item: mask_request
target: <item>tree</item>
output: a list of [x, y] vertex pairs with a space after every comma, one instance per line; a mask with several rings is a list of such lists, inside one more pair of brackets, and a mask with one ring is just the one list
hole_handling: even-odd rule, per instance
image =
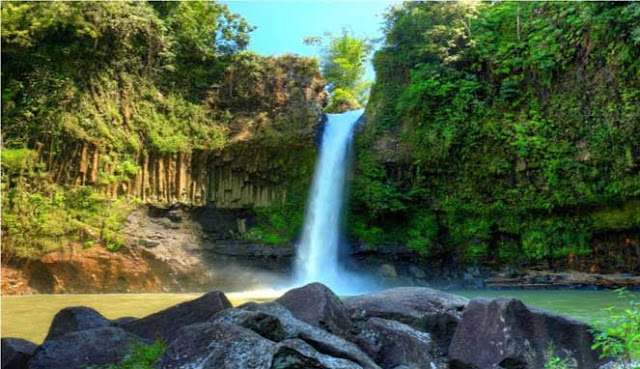
[[340, 35], [326, 34], [324, 41], [319, 37], [309, 37], [304, 40], [305, 44], [309, 45], [322, 46], [324, 42], [328, 43], [321, 51], [321, 68], [324, 76], [328, 82], [328, 88], [332, 95], [332, 101], [326, 112], [338, 112], [361, 108], [368, 98], [368, 92], [371, 82], [363, 80], [366, 70], [366, 63], [373, 48], [371, 41], [365, 38], [356, 37], [348, 29], [344, 29]]

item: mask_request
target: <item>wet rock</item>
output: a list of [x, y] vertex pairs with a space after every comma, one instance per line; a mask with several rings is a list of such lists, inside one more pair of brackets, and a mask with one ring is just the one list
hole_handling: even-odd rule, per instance
[[206, 321], [210, 319], [217, 313], [222, 310], [233, 307], [223, 292], [215, 291], [208, 293], [197, 299], [179, 304], [135, 321], [122, 325], [123, 328], [141, 337], [151, 340], [158, 338], [167, 340], [171, 338], [174, 333], [181, 328], [187, 325]]
[[60, 310], [54, 317], [45, 340], [55, 339], [71, 332], [80, 331], [84, 330], [111, 326], [112, 322], [92, 308], [79, 306], [80, 307], [70, 307]]
[[376, 317], [400, 322], [408, 325], [420, 331], [430, 333], [432, 338], [437, 343], [441, 353], [446, 354], [450, 343], [468, 300], [464, 298], [428, 288], [420, 287], [402, 287], [344, 299], [345, 306], [349, 309], [352, 319], [361, 323], [366, 322], [369, 318]]
[[322, 284], [318, 283], [312, 283], [302, 287], [290, 290], [275, 301], [287, 308], [295, 318], [307, 323], [321, 328], [331, 333], [341, 336], [350, 336], [353, 329], [353, 323], [350, 318], [348, 311], [342, 302], [329, 288]]
[[26, 369], [28, 360], [33, 354], [38, 345], [26, 340], [17, 338], [1, 338], [1, 369]]
[[236, 325], [211, 322], [205, 322], [186, 326], [174, 333], [168, 346], [160, 361], [160, 369], [196, 368], [201, 369], [245, 369], [249, 368], [256, 369], [269, 369], [273, 351], [275, 350], [276, 344], [245, 328]]
[[378, 318], [371, 318], [365, 324], [361, 332], [357, 337], [357, 341], [362, 348], [383, 368], [388, 369], [400, 367], [408, 369], [431, 368], [435, 361], [436, 354], [436, 346], [432, 341], [428, 333], [420, 332], [407, 325], [394, 321]]
[[87, 367], [119, 363], [127, 353], [132, 345], [141, 342], [140, 338], [120, 328], [112, 327], [103, 327], [92, 329], [72, 332], [51, 340], [47, 340], [39, 347], [35, 351], [32, 358], [28, 362], [29, 369], [83, 369]]
[[263, 304], [249, 303], [240, 307], [240, 309], [268, 314], [277, 318], [285, 334], [284, 338], [289, 339], [294, 339], [299, 338], [319, 352], [333, 357], [345, 359], [353, 362], [364, 368], [378, 368], [380, 367], [360, 349], [354, 344], [344, 339], [297, 319], [283, 306], [277, 303], [269, 303]]
[[562, 358], [568, 358], [574, 367], [585, 369], [598, 369], [598, 353], [591, 350], [592, 338], [589, 325], [548, 312], [527, 307], [517, 299], [500, 298], [496, 299], [474, 299], [468, 305], [452, 341], [449, 352], [450, 369], [493, 368], [499, 366], [506, 369], [536, 369], [543, 368], [547, 359], [546, 355], [549, 347], [553, 347], [556, 355]]

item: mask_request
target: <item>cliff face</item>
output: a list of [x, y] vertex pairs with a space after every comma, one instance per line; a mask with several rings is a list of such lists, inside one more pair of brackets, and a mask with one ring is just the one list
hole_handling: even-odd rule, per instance
[[385, 44], [373, 57], [377, 77], [366, 112], [367, 122], [356, 139], [355, 166], [349, 228], [352, 237], [370, 245], [405, 244], [440, 264], [480, 263], [575, 268], [585, 270], [638, 271], [640, 263], [638, 228], [640, 224], [640, 188], [639, 72], [638, 4], [584, 3], [572, 8], [560, 3], [512, 3], [486, 4], [481, 3], [409, 3], [390, 12]]
[[[262, 57], [245, 51], [251, 26], [214, 1], [166, 4], [144, 3], [21, 3], [2, 8], [3, 104], [3, 183], [2, 252], [5, 258], [38, 258], [73, 241], [89, 246], [100, 243], [115, 251], [125, 243], [120, 231], [130, 211], [137, 203], [211, 205], [218, 209], [246, 209], [255, 213], [265, 209], [260, 217], [265, 229], [243, 237], [259, 239], [278, 233], [291, 237], [293, 230], [271, 224], [284, 213], [299, 214], [306, 192], [301, 189], [310, 181], [316, 149], [315, 136], [326, 100], [325, 84], [315, 59], [292, 56]], [[193, 33], [192, 23], [184, 24], [187, 18], [212, 29]]]

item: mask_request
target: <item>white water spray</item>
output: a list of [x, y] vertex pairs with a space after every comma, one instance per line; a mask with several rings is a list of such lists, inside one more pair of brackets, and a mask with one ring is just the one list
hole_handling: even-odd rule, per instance
[[297, 284], [304, 284], [312, 282], [321, 282], [334, 289], [345, 290], [346, 274], [339, 266], [338, 259], [340, 239], [341, 218], [345, 192], [345, 178], [348, 167], [348, 152], [351, 145], [354, 127], [363, 113], [362, 109], [339, 114], [329, 114], [323, 134], [319, 158], [316, 166], [306, 214], [302, 238], [298, 248], [295, 270], [295, 279]]

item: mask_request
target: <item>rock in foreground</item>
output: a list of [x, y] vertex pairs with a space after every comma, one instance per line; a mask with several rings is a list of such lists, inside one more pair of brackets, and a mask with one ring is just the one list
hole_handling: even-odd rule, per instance
[[353, 323], [349, 317], [349, 313], [341, 300], [327, 287], [320, 283], [312, 283], [305, 286], [290, 290], [275, 301], [284, 306], [292, 313], [294, 317], [307, 323], [324, 329], [329, 332], [341, 336], [349, 336], [353, 328]]
[[206, 321], [211, 318], [220, 311], [232, 307], [232, 305], [223, 293], [218, 291], [214, 291], [204, 295], [197, 299], [179, 304], [141, 319], [137, 320], [121, 325], [125, 329], [141, 337], [151, 340], [159, 339], [166, 340], [172, 338], [173, 334], [183, 327], [192, 324]]
[[37, 345], [27, 340], [16, 338], [3, 338], [1, 341], [1, 369], [19, 369], [26, 368], [27, 361], [30, 358], [37, 347]]
[[97, 368], [120, 363], [134, 345], [152, 343], [156, 338], [165, 341], [166, 349], [155, 368], [160, 369], [454, 369], [542, 369], [549, 358], [548, 347], [554, 347], [554, 356], [570, 359], [571, 366], [582, 369], [598, 369], [598, 353], [590, 350], [592, 339], [589, 326], [551, 313], [529, 308], [516, 299], [476, 299], [469, 302], [463, 298], [427, 288], [397, 288], [345, 299], [344, 303], [326, 286], [315, 283], [288, 292], [274, 303], [247, 303], [234, 309], [222, 292], [211, 292], [197, 299], [174, 306], [141, 319], [125, 318], [109, 321], [93, 309], [81, 307], [65, 308], [57, 314], [50, 328], [48, 338], [39, 347], [27, 341], [16, 339], [2, 339], [2, 369], [62, 369]]
[[528, 308], [520, 301], [512, 298], [500, 298], [496, 299], [473, 299], [466, 309], [453, 339], [449, 352], [450, 369], [500, 368], [509, 369], [533, 369], [544, 368], [547, 360], [549, 347], [553, 348], [555, 357], [568, 358], [579, 369], [598, 369], [598, 353], [591, 349], [592, 339], [589, 325], [541, 310]]
[[140, 338], [120, 328], [111, 327], [98, 328], [68, 333], [58, 338], [46, 341], [36, 349], [33, 356], [28, 363], [28, 369], [82, 369], [92, 366], [112, 364], [120, 362], [128, 352], [131, 346], [143, 342]]
[[450, 343], [468, 300], [462, 297], [446, 293], [429, 288], [411, 287], [400, 287], [345, 299], [345, 305], [350, 310], [352, 319], [362, 322], [374, 317], [397, 321], [408, 325], [420, 331], [430, 333], [432, 337], [437, 343], [441, 353], [446, 354]]

